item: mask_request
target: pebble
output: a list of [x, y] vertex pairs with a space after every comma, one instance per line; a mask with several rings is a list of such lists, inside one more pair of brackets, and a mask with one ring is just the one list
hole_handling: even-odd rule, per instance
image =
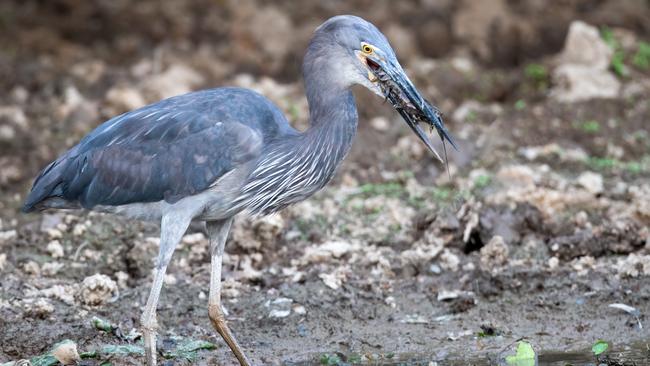
[[46, 249], [52, 258], [60, 258], [64, 256], [64, 249], [63, 247], [58, 240], [53, 240], [47, 244]]
[[383, 117], [375, 117], [370, 120], [370, 124], [375, 130], [383, 132], [387, 131], [390, 127], [390, 124], [387, 118]]
[[267, 301], [265, 306], [270, 309], [268, 317], [272, 318], [283, 318], [289, 316], [291, 312], [292, 308], [293, 299], [281, 297], [271, 301]]
[[54, 307], [47, 299], [43, 298], [39, 298], [35, 300], [33, 299], [29, 299], [24, 301], [24, 306], [28, 314], [33, 317], [40, 318], [46, 318], [55, 311]]
[[16, 238], [17, 234], [16, 230], [7, 230], [9, 231], [4, 231], [0, 232], [0, 243], [3, 243]]
[[496, 234], [488, 243], [480, 249], [480, 261], [482, 266], [486, 269], [493, 269], [505, 265], [508, 261], [509, 252], [509, 248], [502, 237]]
[[98, 306], [113, 301], [119, 295], [117, 283], [107, 276], [102, 274], [95, 274], [95, 275], [85, 278], [82, 283], [77, 295], [78, 298], [83, 304], [93, 306]]
[[603, 176], [597, 173], [587, 171], [583, 173], [579, 176], [577, 180], [578, 184], [584, 188], [592, 194], [596, 195], [602, 193], [604, 189]]
[[457, 255], [446, 249], [442, 253], [439, 258], [439, 262], [442, 268], [448, 270], [454, 271], [454, 272], [458, 270], [460, 263], [460, 259]]
[[106, 99], [109, 104], [120, 112], [123, 112], [131, 110], [144, 106], [146, 102], [144, 98], [138, 90], [132, 87], [124, 86], [116, 86], [109, 90], [106, 95]]
[[23, 269], [27, 274], [36, 275], [40, 275], [40, 265], [36, 262], [31, 260], [24, 264]]
[[81, 359], [78, 353], [77, 349], [77, 345], [72, 341], [64, 341], [55, 346], [56, 347], [52, 350], [52, 354], [62, 365], [76, 365]]

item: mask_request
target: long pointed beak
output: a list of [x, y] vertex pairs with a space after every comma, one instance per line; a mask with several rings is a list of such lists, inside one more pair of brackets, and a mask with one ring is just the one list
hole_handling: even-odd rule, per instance
[[434, 107], [418, 92], [399, 65], [388, 61], [378, 60], [367, 58], [366, 62], [370, 70], [378, 80], [377, 81], [385, 97], [393, 106], [403, 118], [411, 129], [435, 156], [443, 163], [443, 160], [435, 149], [424, 131], [420, 126], [420, 123], [428, 124], [430, 128], [436, 130], [444, 145], [446, 140], [458, 151], [458, 147], [444, 125], [442, 118], [438, 109]]

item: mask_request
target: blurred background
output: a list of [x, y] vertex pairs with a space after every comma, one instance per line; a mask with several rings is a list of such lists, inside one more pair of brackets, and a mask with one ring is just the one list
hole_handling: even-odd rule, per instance
[[[385, 33], [414, 84], [442, 111], [449, 129], [460, 143], [460, 151], [449, 151], [451, 178], [409, 131], [390, 106], [360, 88], [356, 94], [360, 113], [358, 139], [333, 184], [312, 200], [258, 223], [241, 220], [232, 235], [224, 278], [229, 278], [229, 308], [238, 320], [232, 325], [254, 357], [272, 363], [287, 359], [302, 360], [324, 351], [423, 352], [428, 349], [416, 339], [454, 339], [448, 350], [467, 350], [479, 323], [506, 336], [484, 346], [497, 348], [520, 335], [540, 333], [540, 320], [548, 326], [536, 340], [542, 349], [582, 349], [605, 335], [624, 345], [646, 336], [625, 313], [601, 311], [612, 299], [648, 311], [650, 258], [648, 226], [650, 222], [650, 20], [650, 0], [466, 0], [342, 1], [186, 0], [164, 1], [90, 0], [0, 1], [0, 194], [0, 328], [0, 361], [38, 355], [62, 338], [75, 339], [83, 350], [114, 341], [108, 334], [96, 339], [87, 322], [92, 313], [128, 327], [136, 327], [155, 251], [156, 225], [130, 223], [106, 216], [59, 213], [24, 216], [17, 212], [36, 172], [99, 124], [115, 115], [167, 97], [203, 88], [234, 85], [255, 89], [276, 102], [298, 129], [308, 128], [307, 105], [299, 72], [304, 51], [314, 29], [333, 14], [354, 14], [373, 22]], [[164, 290], [162, 302], [177, 304], [160, 310], [159, 322], [183, 335], [215, 341], [201, 309], [207, 281], [207, 242], [199, 225], [193, 227], [167, 282], [189, 284]], [[97, 273], [106, 275], [99, 300], [89, 300], [85, 280]], [[265, 316], [278, 298], [289, 299], [289, 315], [282, 320]], [[228, 353], [221, 347], [201, 360], [229, 362]], [[468, 325], [456, 319], [431, 327], [438, 316], [461, 313]], [[108, 305], [101, 296], [119, 288], [123, 296]], [[535, 304], [554, 313], [533, 316], [524, 309]], [[281, 330], [301, 340], [301, 345], [284, 338]], [[26, 329], [48, 334], [33, 338]], [[520, 298], [521, 293], [535, 294], [536, 298]], [[503, 308], [513, 323], [504, 323]], [[394, 345], [395, 333], [405, 340]], [[567, 347], [557, 339], [571, 339]], [[472, 348], [470, 356], [484, 352]]]

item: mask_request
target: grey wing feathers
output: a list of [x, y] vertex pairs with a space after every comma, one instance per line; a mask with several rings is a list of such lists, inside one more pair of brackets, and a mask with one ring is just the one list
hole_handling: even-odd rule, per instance
[[[36, 180], [24, 206], [23, 211], [30, 211], [38, 207], [39, 203], [50, 198], [91, 208], [96, 205], [119, 205], [136, 202], [151, 202], [163, 200], [173, 203], [181, 198], [205, 190], [220, 177], [238, 165], [257, 157], [260, 152], [264, 135], [274, 134], [261, 121], [238, 122], [221, 107], [219, 102], [226, 103], [226, 96], [237, 97], [244, 91], [215, 89], [165, 100], [122, 115], [105, 122], [87, 136], [76, 146], [45, 168]], [[282, 123], [276, 124], [275, 129], [283, 129]]]

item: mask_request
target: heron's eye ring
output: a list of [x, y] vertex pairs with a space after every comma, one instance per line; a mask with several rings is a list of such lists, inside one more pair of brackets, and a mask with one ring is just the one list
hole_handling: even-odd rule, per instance
[[363, 44], [362, 47], [362, 51], [367, 54], [372, 54], [373, 52], [374, 51], [372, 46], [365, 44]]

